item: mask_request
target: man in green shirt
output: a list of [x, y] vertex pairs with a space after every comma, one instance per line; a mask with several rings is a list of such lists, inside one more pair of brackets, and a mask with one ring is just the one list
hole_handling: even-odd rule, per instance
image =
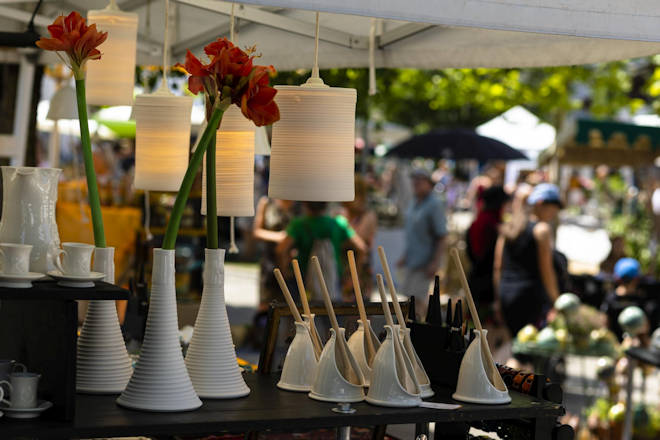
[[[305, 202], [303, 205], [304, 215], [293, 219], [286, 228], [287, 237], [277, 246], [281, 256], [280, 267], [290, 267], [289, 258], [298, 258], [305, 280], [313, 280], [316, 276], [310, 277], [308, 269], [309, 261], [312, 255], [317, 255], [324, 270], [324, 277], [332, 296], [339, 300], [339, 290], [338, 281], [341, 277], [342, 266], [342, 251], [345, 245], [351, 247], [360, 253], [366, 251], [366, 245], [350, 226], [346, 218], [341, 216], [333, 217], [326, 214], [326, 202]], [[312, 287], [309, 282], [305, 282], [308, 288]]]

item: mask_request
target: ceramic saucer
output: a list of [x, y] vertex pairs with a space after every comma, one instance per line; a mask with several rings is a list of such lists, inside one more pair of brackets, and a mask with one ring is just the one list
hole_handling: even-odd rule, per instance
[[58, 285], [65, 287], [84, 288], [94, 287], [94, 281], [101, 281], [105, 276], [105, 274], [97, 272], [90, 272], [90, 274], [86, 276], [67, 275], [58, 270], [48, 271], [48, 275], [58, 281]]
[[53, 406], [52, 402], [41, 400], [39, 400], [36, 408], [29, 408], [23, 409], [13, 408], [3, 403], [0, 404], [0, 407], [5, 414], [7, 418], [22, 419], [31, 419], [39, 417], [41, 413]]
[[0, 273], [0, 287], [15, 288], [32, 288], [32, 281], [37, 280], [44, 277], [44, 274], [40, 273], [29, 272], [22, 274], [8, 274]]

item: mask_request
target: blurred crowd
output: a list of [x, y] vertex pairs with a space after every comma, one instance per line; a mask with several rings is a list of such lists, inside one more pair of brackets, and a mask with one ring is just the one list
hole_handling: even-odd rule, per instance
[[[569, 176], [564, 190], [549, 181], [547, 174], [539, 171], [521, 172], [515, 181], [505, 184], [505, 163], [488, 163], [477, 172], [447, 161], [435, 162], [386, 162], [378, 169], [355, 174], [355, 201], [339, 204], [312, 202], [295, 203], [263, 197], [259, 200], [252, 233], [262, 244], [260, 309], [264, 311], [273, 299], [279, 299], [281, 294], [272, 274], [272, 269], [279, 266], [290, 284], [294, 285], [290, 262], [292, 258], [298, 258], [312, 300], [318, 300], [314, 277], [308, 277], [307, 266], [311, 255], [318, 255], [336, 301], [354, 301], [353, 290], [345, 256], [348, 249], [355, 250], [363, 293], [368, 299], [374, 288], [372, 254], [377, 243], [378, 227], [403, 229], [403, 243], [392, 257], [396, 261], [400, 295], [415, 296], [417, 319], [423, 320], [435, 274], [444, 277], [443, 293], [452, 293], [453, 286], [448, 286], [447, 250], [450, 245], [464, 249], [469, 282], [484, 321], [503, 341], [515, 335], [529, 323], [542, 328], [555, 311], [552, 306], [561, 293], [573, 289], [568, 260], [556, 247], [556, 233], [562, 209], [580, 215], [596, 206], [602, 209], [608, 199], [613, 211], [631, 210], [631, 203], [646, 208], [638, 198], [631, 202], [626, 191], [619, 200], [615, 189], [623, 178], [617, 171], [600, 167], [590, 180], [574, 172]], [[651, 315], [657, 314], [647, 303], [644, 293], [635, 287], [644, 276], [639, 261], [628, 257], [623, 237], [613, 234], [610, 254], [601, 265], [599, 277], [608, 282], [601, 306], [610, 319], [610, 327], [616, 328], [616, 312], [630, 302], [638, 304]], [[469, 213], [468, 228], [451, 227], [453, 217]], [[655, 196], [660, 210], [660, 189]]]

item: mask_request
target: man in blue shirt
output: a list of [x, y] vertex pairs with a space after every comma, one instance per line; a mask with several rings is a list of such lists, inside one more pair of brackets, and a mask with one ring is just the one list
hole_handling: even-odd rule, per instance
[[435, 275], [440, 268], [445, 252], [445, 239], [447, 232], [445, 203], [438, 194], [433, 190], [434, 186], [429, 173], [422, 169], [416, 169], [411, 174], [414, 198], [406, 212], [405, 221], [405, 232], [406, 242], [405, 251], [398, 265], [405, 267], [406, 271], [402, 286], [401, 293], [410, 296], [415, 296], [416, 310], [418, 318], [425, 316], [429, 293]]

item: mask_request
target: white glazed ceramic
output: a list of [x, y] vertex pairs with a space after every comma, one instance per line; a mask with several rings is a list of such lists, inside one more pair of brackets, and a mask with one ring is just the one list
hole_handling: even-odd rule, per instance
[[24, 274], [4, 274], [0, 273], [0, 287], [17, 288], [32, 288], [32, 281], [40, 279], [44, 277], [44, 274], [40, 273], [29, 272]]
[[8, 243], [0, 243], [0, 266], [2, 274], [7, 275], [24, 275], [29, 273], [30, 259], [30, 254], [32, 249], [32, 245]]
[[7, 359], [2, 359], [0, 362], [0, 381], [4, 380], [8, 380], [10, 373], [14, 372], [14, 367], [19, 367], [23, 372], [27, 372], [27, 367], [21, 363], [17, 363], [16, 361]]
[[[358, 320], [358, 329], [352, 334], [347, 343], [349, 348], [356, 360], [363, 374], [365, 382], [364, 386], [369, 388], [372, 371], [371, 364], [374, 361], [371, 358], [371, 362], [367, 359], [367, 344], [366, 337], [370, 337], [372, 341], [374, 349], [377, 352], [380, 346], [380, 343], [370, 324], [369, 320], [367, 320], [367, 324], [368, 332], [365, 332], [365, 327], [362, 320]], [[351, 369], [349, 373], [352, 379], [357, 380], [357, 379]]]
[[201, 398], [224, 399], [243, 397], [251, 393], [244, 380], [241, 369], [238, 364], [227, 314], [224, 296], [224, 249], [206, 249], [203, 279], [203, 288], [201, 304], [196, 320], [193, 335], [186, 356], [185, 362], [196, 392]]
[[38, 384], [41, 374], [26, 372], [14, 372], [9, 374], [9, 380], [0, 381], [0, 385], [7, 385], [9, 391], [10, 397], [9, 401], [3, 400], [4, 403], [12, 408], [19, 409], [29, 409], [37, 407], [37, 394]]
[[279, 388], [290, 391], [299, 391], [308, 392], [311, 390], [318, 366], [318, 361], [317, 361], [308, 325], [308, 322], [295, 322], [296, 332], [293, 340], [289, 346], [283, 367], [280, 379], [277, 385]]
[[[342, 356], [337, 344], [337, 336], [334, 329], [330, 329], [331, 335], [321, 354], [317, 371], [309, 397], [316, 400], [343, 403], [359, 402], [365, 399], [363, 384], [359, 381], [355, 383], [349, 381], [348, 376], [345, 370], [350, 369], [347, 365], [341, 372], [336, 359]], [[340, 328], [340, 338], [344, 339], [345, 344], [344, 328]], [[352, 358], [353, 356], [346, 346], [347, 355]], [[354, 358], [352, 364], [356, 364]]]
[[39, 417], [43, 412], [53, 406], [52, 402], [42, 400], [38, 400], [36, 407], [23, 409], [10, 407], [4, 404], [0, 406], [8, 418], [21, 419], [31, 419]]
[[58, 285], [66, 287], [81, 288], [90, 288], [94, 287], [94, 281], [102, 281], [105, 277], [105, 273], [91, 272], [87, 276], [66, 275], [58, 270], [48, 271], [47, 275], [58, 281]]
[[503, 390], [497, 389], [487, 375], [486, 355], [482, 352], [489, 349], [486, 340], [485, 342], [487, 330], [475, 330], [476, 336], [474, 340], [469, 345], [465, 353], [460, 367], [456, 392], [451, 396], [456, 400], [472, 403], [489, 404], [502, 404], [509, 403], [511, 400], [505, 385]]
[[[399, 339], [393, 337], [393, 328], [387, 324], [385, 327], [387, 334], [385, 341], [380, 347], [372, 363], [372, 378], [366, 401], [374, 405], [392, 407], [417, 407], [421, 402], [421, 390], [416, 380], [413, 364], [404, 349]], [[395, 344], [398, 344], [403, 357], [405, 371], [398, 371], [395, 354]]]
[[409, 328], [404, 329], [398, 328], [401, 341], [405, 350], [413, 365], [416, 374], [416, 378], [421, 389], [421, 398], [427, 398], [432, 397], [434, 393], [431, 387], [430, 380], [416, 352], [412, 343]]
[[153, 260], [150, 304], [141, 353], [132, 375], [125, 389], [117, 400], [118, 405], [139, 410], [162, 412], [172, 412], [198, 409], [202, 404], [194, 389], [184, 362], [179, 337], [175, 290], [174, 250], [156, 248], [153, 252]]
[[[89, 304], [78, 342], [76, 378], [76, 392], [99, 394], [119, 394], [124, 390], [133, 371], [131, 361], [128, 355], [120, 327], [115, 301], [107, 300], [91, 300]], [[105, 274], [103, 281], [114, 284], [115, 280], [114, 253], [115, 249], [111, 247], [95, 249], [93, 267], [95, 271]]]
[[60, 242], [55, 215], [58, 181], [62, 170], [53, 168], [16, 167], [2, 166], [3, 187], [2, 214], [0, 221], [0, 242], [29, 244], [33, 246], [30, 258], [30, 272], [44, 273], [55, 268], [52, 258], [59, 247]]
[[[317, 336], [319, 335], [318, 330], [315, 325], [315, 314], [305, 315], [307, 314], [302, 314], [301, 317], [302, 317], [304, 322], [306, 323], [309, 330], [312, 338], [314, 337], [312, 331], [312, 327], [314, 331], [314, 332]], [[322, 351], [323, 344], [319, 337], [319, 343]], [[320, 353], [318, 353], [318, 356], [320, 356]]]
[[58, 251], [54, 259], [55, 266], [64, 276], [86, 277], [90, 274], [91, 261], [94, 250], [94, 246], [89, 244], [82, 243], [67, 242], [62, 244], [62, 249]]

